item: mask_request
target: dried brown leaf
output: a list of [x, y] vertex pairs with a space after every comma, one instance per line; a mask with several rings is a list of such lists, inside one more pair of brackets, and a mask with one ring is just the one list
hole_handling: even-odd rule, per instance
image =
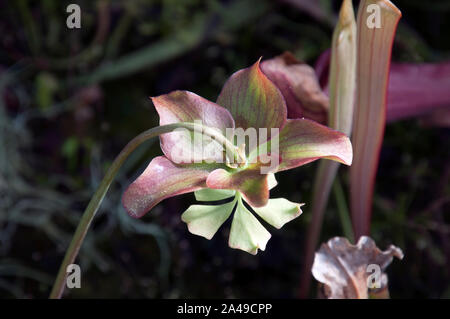
[[326, 298], [333, 299], [367, 299], [369, 290], [368, 283], [369, 276], [374, 275], [373, 268], [378, 266], [381, 272], [379, 278], [379, 286], [375, 289], [371, 289], [370, 293], [379, 297], [386, 296], [388, 283], [387, 275], [383, 272], [392, 261], [394, 256], [400, 259], [403, 259], [403, 252], [398, 247], [391, 245], [386, 251], [381, 251], [370, 237], [362, 236], [356, 245], [352, 245], [346, 238], [340, 237], [335, 237], [324, 243], [315, 255], [314, 263], [312, 269], [312, 273], [316, 280], [323, 284], [322, 292]]

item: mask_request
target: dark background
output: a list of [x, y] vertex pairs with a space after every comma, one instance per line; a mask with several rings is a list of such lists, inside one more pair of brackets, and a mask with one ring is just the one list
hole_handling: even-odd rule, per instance
[[[289, 49], [301, 60], [311, 64], [330, 46], [332, 32], [340, 1], [271, 1], [265, 0], [217, 1], [184, 0], [86, 1], [19, 1], [0, 1], [0, 297], [46, 298], [70, 239], [84, 209], [108, 167], [124, 145], [140, 132], [157, 125], [158, 117], [148, 97], [180, 89], [189, 90], [214, 101], [227, 77], [237, 70], [249, 66], [261, 56], [269, 59]], [[227, 247], [229, 220], [211, 241], [190, 234], [179, 216], [194, 200], [192, 193], [165, 200], [141, 220], [130, 219], [121, 205], [120, 199], [125, 187], [143, 170], [150, 159], [162, 153], [155, 139], [138, 149], [123, 168], [104, 201], [84, 244], [78, 260], [82, 268], [82, 288], [72, 290], [68, 296], [75, 298], [111, 297], [115, 298], [256, 297], [292, 298], [296, 296], [304, 254], [303, 249], [310, 216], [309, 206], [316, 163], [278, 174], [279, 183], [272, 196], [307, 203], [302, 216], [278, 230], [270, 228], [272, 235], [266, 250], [254, 256]], [[395, 260], [388, 270], [392, 298], [450, 298], [450, 160], [450, 129], [425, 127], [416, 119], [391, 124], [387, 127], [374, 200], [372, 235], [382, 250], [392, 243], [401, 247], [406, 255], [403, 261]], [[403, 15], [394, 45], [393, 61], [438, 62], [450, 59], [450, 1], [395, 0]], [[341, 169], [339, 179], [346, 196], [338, 198], [332, 192], [320, 241], [343, 234], [335, 199], [347, 200], [347, 170]], [[81, 5], [81, 29], [69, 30], [66, 26], [66, 7], [70, 2]], [[314, 285], [310, 297], [317, 296]]]

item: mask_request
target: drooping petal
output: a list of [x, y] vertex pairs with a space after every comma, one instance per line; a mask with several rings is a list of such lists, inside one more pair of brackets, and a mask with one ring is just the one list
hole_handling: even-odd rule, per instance
[[[151, 98], [160, 117], [160, 125], [170, 124], [180, 122], [198, 122], [206, 126], [219, 129], [224, 136], [227, 128], [234, 128], [234, 121], [228, 110], [193, 93], [188, 91], [175, 91], [168, 94]], [[196, 132], [192, 133], [185, 129], [180, 129], [175, 132], [164, 134], [160, 137], [161, 141], [161, 147], [165, 155], [173, 162], [177, 164], [199, 162], [203, 161], [223, 163], [224, 157], [222, 146], [208, 137]]]
[[220, 227], [230, 216], [235, 205], [235, 201], [221, 205], [192, 205], [182, 214], [181, 218], [183, 222], [187, 223], [189, 231], [193, 234], [201, 236], [207, 239], [211, 239]]
[[[225, 84], [217, 100], [218, 104], [228, 109], [232, 115], [235, 121], [236, 128], [249, 129], [255, 129], [264, 128], [268, 130], [267, 135], [270, 135], [270, 128], [281, 128], [285, 123], [287, 117], [287, 113], [285, 101], [280, 91], [266, 76], [261, 70], [259, 61], [252, 65], [254, 66], [235, 72]], [[261, 143], [266, 140], [262, 140]]]
[[350, 166], [352, 162], [352, 146], [348, 137], [344, 134], [312, 121], [305, 119], [295, 119], [289, 120], [281, 132], [279, 139], [279, 146], [281, 161], [278, 171], [294, 168], [308, 163], [321, 158], [333, 160]]
[[254, 211], [264, 220], [271, 225], [278, 229], [280, 229], [283, 225], [301, 215], [302, 213], [301, 207], [305, 204], [299, 204], [295, 203], [283, 198], [277, 198], [275, 199], [269, 199], [269, 200], [266, 206], [257, 208], [253, 207]]
[[387, 102], [387, 122], [392, 122], [403, 119], [421, 116], [435, 112], [439, 113], [442, 108], [450, 109], [450, 62], [435, 64], [394, 64], [391, 66]]
[[329, 106], [329, 102], [328, 98], [322, 90], [320, 86], [314, 70], [308, 65], [299, 61], [289, 52], [285, 53], [272, 59], [264, 61], [261, 65], [261, 69], [267, 76], [280, 90], [285, 98], [288, 111], [288, 118], [300, 118], [304, 117], [322, 123], [326, 122], [327, 114]]
[[[350, 198], [352, 218], [352, 222], [356, 238], [370, 233], [370, 223], [375, 182], [382, 143], [383, 142], [386, 120], [386, 103], [392, 48], [398, 23], [402, 15], [399, 9], [389, 0], [363, 0], [360, 4], [357, 21], [358, 31], [357, 92], [355, 103], [355, 110], [352, 141], [355, 151], [354, 163], [350, 169]], [[371, 14], [366, 9], [374, 4], [380, 8], [380, 17], [383, 22], [383, 28], [368, 28], [366, 23]]]
[[235, 195], [235, 191], [230, 189], [215, 189], [205, 188], [194, 192], [194, 194], [197, 201], [214, 201], [223, 200], [231, 197]]
[[206, 186], [205, 182], [209, 172], [204, 166], [199, 166], [198, 168], [194, 165], [190, 165], [189, 167], [177, 166], [170, 161], [164, 156], [160, 156], [153, 159], [145, 170], [128, 188], [122, 196], [122, 204], [131, 217], [140, 218], [162, 200], [180, 194], [191, 192]]
[[258, 207], [265, 206], [269, 198], [269, 174], [261, 174], [260, 169], [246, 169], [235, 172], [230, 172], [223, 169], [216, 169], [209, 174], [206, 183], [209, 188], [216, 189], [235, 189], [242, 193], [244, 198], [251, 206]]
[[271, 234], [265, 229], [254, 215], [245, 207], [241, 201], [238, 201], [232, 223], [229, 240], [229, 247], [243, 250], [251, 254], [256, 255], [259, 249], [264, 251], [267, 243], [271, 236]]

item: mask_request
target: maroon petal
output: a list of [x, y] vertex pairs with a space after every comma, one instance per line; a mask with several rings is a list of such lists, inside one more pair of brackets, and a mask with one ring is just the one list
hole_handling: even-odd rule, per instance
[[177, 195], [194, 191], [206, 187], [205, 182], [209, 172], [204, 166], [189, 165], [188, 167], [177, 166], [170, 161], [165, 156], [161, 156], [153, 159], [143, 173], [131, 184], [123, 195], [122, 199], [122, 203], [129, 215], [136, 218], [140, 218], [157, 204], [164, 199]]

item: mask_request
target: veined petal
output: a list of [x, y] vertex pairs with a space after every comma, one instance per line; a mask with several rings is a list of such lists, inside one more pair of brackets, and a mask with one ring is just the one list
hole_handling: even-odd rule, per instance
[[232, 223], [229, 240], [229, 247], [243, 250], [251, 254], [256, 255], [259, 249], [264, 251], [267, 243], [271, 236], [271, 234], [265, 229], [254, 215], [245, 207], [241, 201], [238, 201]]
[[300, 166], [321, 158], [333, 160], [351, 166], [353, 153], [350, 141], [346, 135], [310, 120], [304, 119], [295, 119], [289, 120], [281, 132], [279, 139], [279, 146], [281, 157], [281, 162], [278, 171], [286, 170]]
[[181, 218], [183, 222], [187, 223], [189, 231], [193, 234], [201, 236], [207, 239], [211, 239], [223, 223], [228, 219], [231, 214], [236, 202], [234, 201], [221, 205], [192, 205], [182, 214]]
[[216, 169], [208, 175], [206, 183], [209, 188], [216, 189], [234, 189], [241, 192], [246, 202], [248, 202], [251, 206], [258, 207], [265, 206], [269, 198], [269, 174], [261, 174], [259, 169], [246, 169], [235, 172], [230, 172], [223, 169]]
[[122, 204], [131, 217], [140, 218], [162, 200], [180, 194], [191, 192], [206, 186], [205, 182], [209, 172], [204, 166], [198, 167], [194, 165], [187, 167], [177, 166], [170, 161], [164, 156], [160, 156], [153, 159], [145, 170], [128, 188], [122, 196]]
[[301, 207], [305, 204], [299, 204], [295, 203], [283, 198], [278, 198], [274, 199], [269, 199], [269, 200], [266, 206], [257, 208], [256, 207], [252, 207], [257, 214], [264, 220], [271, 225], [278, 229], [280, 229], [283, 225], [301, 215], [302, 213]]
[[[180, 122], [200, 122], [204, 125], [209, 127], [216, 128], [225, 136], [227, 128], [234, 128], [234, 121], [228, 110], [193, 93], [188, 91], [175, 91], [168, 94], [151, 98], [160, 117], [160, 125], [170, 124]], [[209, 137], [196, 132], [192, 133], [185, 129], [180, 129], [175, 132], [164, 134], [160, 137], [162, 150], [168, 159], [177, 164], [199, 162], [203, 161], [223, 163], [224, 157], [223, 148], [219, 143], [215, 142]]]
[[231, 197], [235, 195], [235, 191], [230, 189], [215, 189], [205, 188], [194, 192], [197, 201], [214, 201], [223, 200]]
[[[236, 128], [249, 129], [255, 129], [264, 128], [268, 130], [267, 134], [269, 137], [271, 128], [279, 128], [283, 127], [286, 121], [287, 115], [286, 103], [280, 91], [266, 76], [260, 69], [260, 63], [258, 60], [253, 66], [236, 72], [230, 78], [225, 84], [217, 100], [218, 104], [228, 109], [235, 120]], [[266, 140], [258, 140], [259, 144]]]

